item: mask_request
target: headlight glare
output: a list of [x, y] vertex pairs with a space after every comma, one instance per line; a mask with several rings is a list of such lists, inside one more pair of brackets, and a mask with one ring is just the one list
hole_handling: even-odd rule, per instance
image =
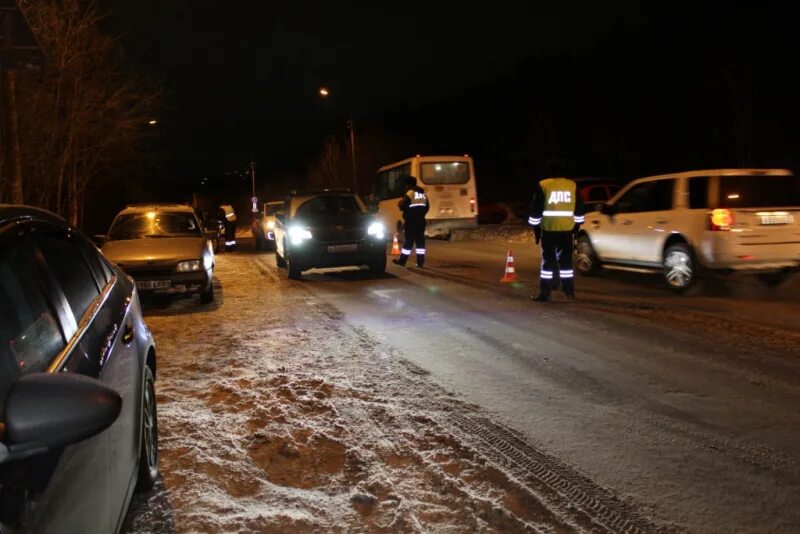
[[288, 232], [290, 238], [293, 244], [299, 245], [304, 241], [312, 238], [312, 235], [310, 231], [304, 228], [297, 226], [289, 227]]
[[375, 237], [379, 239], [384, 239], [386, 234], [386, 230], [384, 225], [380, 222], [372, 222], [369, 226], [367, 231], [368, 235]]
[[266, 228], [269, 230], [273, 230], [275, 227], [275, 221], [271, 220], [270, 220], [266, 222]]
[[192, 260], [188, 261], [182, 261], [177, 264], [177, 272], [192, 272], [199, 271], [201, 267], [201, 263], [200, 260]]

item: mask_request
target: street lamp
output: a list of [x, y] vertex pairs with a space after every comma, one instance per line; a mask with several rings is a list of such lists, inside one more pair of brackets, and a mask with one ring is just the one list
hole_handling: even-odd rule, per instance
[[[354, 193], [358, 193], [357, 171], [356, 162], [356, 156], [353, 113], [351, 113], [348, 121], [347, 122], [347, 126], [349, 130], [350, 138], [351, 158], [353, 177]], [[326, 87], [321, 87], [318, 92], [321, 97], [326, 98], [331, 94]]]
[[158, 121], [154, 119], [150, 120], [148, 122], [149, 125], [153, 126], [158, 124]]

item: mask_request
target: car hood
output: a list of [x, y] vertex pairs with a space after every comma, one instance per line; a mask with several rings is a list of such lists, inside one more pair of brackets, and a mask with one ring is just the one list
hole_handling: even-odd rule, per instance
[[130, 240], [109, 241], [100, 249], [111, 261], [125, 265], [133, 265], [139, 263], [170, 263], [183, 260], [200, 259], [204, 248], [206, 246], [205, 239], [200, 237], [177, 237], [173, 238], [149, 238]]

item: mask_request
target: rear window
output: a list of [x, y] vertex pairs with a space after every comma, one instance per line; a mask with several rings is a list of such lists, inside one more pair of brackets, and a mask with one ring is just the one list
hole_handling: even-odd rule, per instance
[[468, 162], [438, 162], [436, 163], [420, 163], [420, 169], [421, 179], [425, 184], [432, 185], [463, 184], [467, 183], [470, 177], [469, 166]]
[[720, 205], [724, 207], [736, 208], [800, 207], [800, 179], [795, 176], [721, 176], [720, 181]]

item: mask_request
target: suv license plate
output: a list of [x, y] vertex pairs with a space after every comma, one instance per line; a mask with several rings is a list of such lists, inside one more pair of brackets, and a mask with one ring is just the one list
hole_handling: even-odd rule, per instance
[[165, 289], [171, 287], [171, 280], [152, 280], [150, 281], [137, 281], [136, 284], [137, 288], [143, 290], [150, 290]]
[[793, 224], [794, 220], [793, 215], [789, 214], [771, 214], [769, 215], [761, 215], [760, 217], [762, 225], [774, 225]]
[[327, 247], [328, 253], [338, 253], [357, 252], [357, 244], [348, 244], [346, 245], [332, 245]]

